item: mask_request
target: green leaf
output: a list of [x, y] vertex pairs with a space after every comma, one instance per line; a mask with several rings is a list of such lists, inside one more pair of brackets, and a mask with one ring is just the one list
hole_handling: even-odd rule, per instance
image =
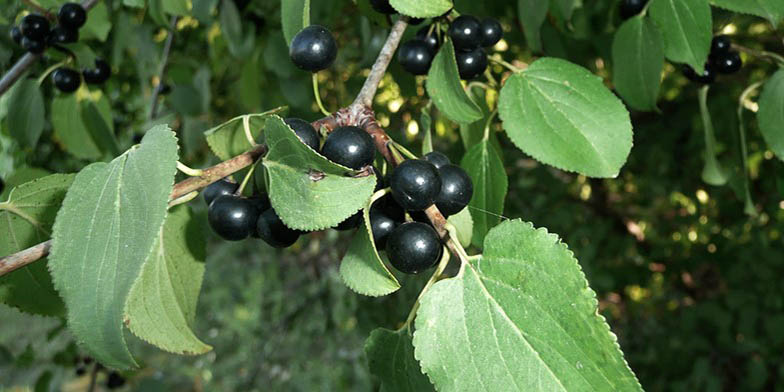
[[152, 253], [144, 264], [140, 277], [133, 286], [126, 304], [126, 314], [125, 323], [136, 336], [164, 350], [179, 354], [201, 354], [208, 351], [212, 348], [203, 343], [195, 336], [190, 327], [194, 320], [197, 302], [205, 269], [204, 264], [206, 256], [206, 239], [201, 225], [193, 219], [193, 215], [187, 206], [181, 206], [171, 211], [166, 220], [157, 239]]
[[452, 120], [459, 123], [470, 123], [482, 118], [481, 110], [475, 102], [471, 100], [464, 90], [460, 80], [455, 57], [455, 51], [450, 39], [446, 41], [442, 46], [431, 65], [426, 82], [426, 88], [430, 97], [438, 109], [445, 115]]
[[96, 55], [90, 47], [90, 46], [83, 42], [75, 42], [77, 43], [64, 44], [60, 44], [69, 50], [75, 55], [77, 62], [80, 68], [94, 68], [95, 66]]
[[87, 20], [84, 26], [79, 30], [80, 36], [80, 40], [96, 39], [102, 42], [105, 42], [112, 27], [112, 19], [109, 14], [109, 10], [105, 2], [98, 2], [89, 12]]
[[750, 14], [768, 19], [774, 26], [778, 25], [784, 17], [784, 2], [773, 0], [711, 0], [712, 4], [719, 7], [736, 12]]
[[464, 209], [448, 218], [448, 222], [456, 228], [458, 240], [463, 247], [467, 247], [471, 245], [472, 241], [474, 223], [470, 213], [469, 208], [464, 208]]
[[463, 157], [460, 166], [464, 168], [472, 180], [474, 188], [473, 195], [468, 207], [473, 221], [473, 232], [471, 242], [477, 246], [481, 246], [487, 232], [500, 221], [500, 217], [503, 213], [508, 184], [508, 180], [503, 163], [497, 152], [488, 141], [482, 141], [470, 149]]
[[6, 126], [12, 137], [18, 141], [21, 145], [33, 148], [37, 145], [38, 140], [43, 130], [45, 119], [45, 111], [42, 94], [37, 83], [34, 79], [23, 78], [16, 83], [12, 89], [8, 92]]
[[551, 7], [556, 14], [565, 22], [570, 20], [574, 11], [578, 4], [578, 0], [551, 0]]
[[92, 139], [101, 151], [109, 154], [113, 157], [120, 154], [120, 148], [113, 131], [110, 125], [100, 111], [96, 104], [89, 100], [82, 101], [82, 117], [85, 125]]
[[533, 63], [525, 70], [509, 77], [501, 91], [499, 101], [499, 115], [510, 138], [517, 147], [537, 160], [564, 170], [577, 172], [592, 177], [615, 177], [625, 162], [632, 147], [632, 130], [629, 114], [619, 99], [606, 88], [601, 79], [583, 68], [567, 61], [553, 58], [541, 58]]
[[122, 3], [124, 6], [136, 8], [144, 8], [146, 3], [146, 0], [123, 0]]
[[658, 26], [663, 35], [665, 55], [670, 61], [688, 64], [700, 75], [702, 72], [709, 53], [712, 39], [712, 19], [710, 6], [707, 0], [652, 0], [649, 11], [652, 19]]
[[[52, 225], [68, 188], [74, 179], [74, 175], [66, 174], [54, 174], [19, 185], [12, 190], [7, 201], [0, 203], [0, 257], [17, 252], [49, 239]], [[30, 313], [53, 316], [61, 316], [64, 312], [64, 305], [54, 288], [47, 266], [47, 260], [43, 259], [0, 277], [0, 302]]]
[[242, 28], [243, 25], [239, 11], [233, 1], [222, 1], [219, 18], [221, 30], [228, 45], [229, 50], [233, 56], [240, 58], [247, 56], [252, 52], [255, 38], [253, 34], [244, 34]]
[[190, 14], [189, 0], [162, 0], [162, 8], [164, 12], [174, 15], [182, 16]]
[[51, 106], [51, 120], [54, 131], [54, 135], [66, 151], [81, 159], [92, 160], [99, 159], [102, 155], [101, 151], [93, 141], [90, 133], [86, 127], [82, 117], [80, 105], [75, 94], [56, 96], [52, 101]]
[[282, 118], [273, 115], [268, 120], [265, 127], [265, 136], [269, 151], [262, 161], [267, 173], [269, 195], [272, 206], [286, 225], [292, 228], [307, 231], [320, 230], [335, 226], [358, 211], [368, 202], [376, 183], [375, 176], [353, 177], [357, 172], [332, 162], [311, 149], [299, 140], [293, 130], [284, 123]]
[[433, 386], [422, 372], [418, 363], [414, 357], [414, 350], [411, 337], [406, 329], [394, 331], [383, 328], [378, 328], [372, 331], [365, 344], [365, 353], [371, 373], [381, 380], [380, 392], [423, 392], [435, 390]]
[[784, 128], [781, 127], [784, 122], [784, 70], [779, 70], [766, 82], [759, 100], [759, 110], [757, 114], [760, 130], [769, 148], [776, 154], [779, 159], [784, 160]]
[[0, 192], [0, 201], [6, 201], [12, 189], [27, 182], [49, 175], [51, 172], [47, 170], [39, 168], [26, 166], [21, 166], [23, 167], [15, 168], [10, 177], [4, 178], [5, 184], [5, 188], [1, 194]]
[[433, 151], [432, 134], [432, 120], [428, 108], [422, 108], [421, 112], [419, 125], [420, 131], [424, 133], [424, 136], [422, 146], [422, 155], [426, 154]]
[[491, 231], [485, 240], [484, 255], [479, 259], [468, 263], [456, 277], [439, 281], [423, 296], [417, 315], [414, 337], [415, 355], [425, 372], [440, 391], [642, 391], [641, 386], [623, 358], [615, 336], [602, 316], [598, 314], [596, 293], [592, 290], [571, 251], [554, 235], [519, 220], [505, 222]]
[[142, 266], [150, 254], [165, 219], [168, 200], [173, 186], [177, 159], [177, 140], [167, 126], [160, 125], [148, 130], [140, 144], [133, 147], [109, 163], [95, 163], [84, 168], [77, 176], [67, 194], [54, 224], [49, 266], [57, 289], [67, 305], [69, 330], [91, 355], [106, 366], [122, 369], [134, 367], [136, 363], [128, 350], [123, 334], [123, 317], [127, 299], [133, 284], [142, 272]]
[[613, 82], [617, 91], [628, 105], [638, 110], [655, 110], [661, 82], [661, 75], [664, 65], [664, 50], [661, 34], [651, 20], [639, 15], [624, 22], [615, 34], [612, 47], [613, 67]]
[[409, 16], [419, 18], [428, 18], [440, 16], [450, 10], [453, 6], [452, 1], [448, 0], [430, 0], [426, 1], [418, 0], [389, 0], [392, 7], [400, 13]]
[[207, 142], [213, 153], [222, 160], [226, 160], [243, 153], [252, 147], [245, 133], [245, 118], [247, 118], [250, 131], [256, 141], [262, 131], [268, 117], [274, 114], [280, 114], [288, 109], [285, 107], [279, 107], [262, 113], [250, 114], [236, 117], [224, 123], [206, 131], [205, 135]]
[[518, 16], [521, 21], [527, 44], [535, 52], [542, 52], [542, 43], [540, 31], [542, 25], [546, 19], [547, 14], [550, 4], [550, 0], [518, 0]]
[[715, 136], [711, 115], [707, 103], [707, 99], [709, 87], [704, 85], [699, 91], [698, 96], [701, 117], [704, 128], [705, 154], [704, 156], [705, 162], [701, 176], [704, 182], [711, 185], [718, 186], [726, 184], [728, 180], [728, 175], [718, 160], [717, 156], [718, 152], [716, 146], [717, 142]]
[[290, 45], [291, 41], [295, 35], [305, 27], [310, 26], [310, 0], [281, 0], [281, 17], [282, 29], [286, 43]]

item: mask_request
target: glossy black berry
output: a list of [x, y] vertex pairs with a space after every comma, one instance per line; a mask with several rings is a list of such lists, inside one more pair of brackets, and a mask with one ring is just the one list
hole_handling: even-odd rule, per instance
[[31, 53], [35, 54], [39, 54], [43, 53], [46, 48], [46, 42], [42, 41], [31, 39], [26, 36], [22, 38], [21, 43], [22, 48]]
[[23, 36], [36, 41], [44, 41], [50, 32], [50, 25], [48, 20], [44, 16], [36, 14], [29, 14], [23, 18], [20, 23], [20, 28]]
[[81, 83], [81, 77], [78, 72], [70, 68], [60, 67], [55, 70], [52, 74], [52, 79], [56, 88], [65, 93], [70, 93], [76, 91], [79, 87]]
[[64, 44], [77, 42], [79, 38], [79, 35], [77, 30], [60, 26], [56, 26], [51, 32], [48, 37], [48, 41], [50, 45], [57, 44]]
[[448, 157], [442, 153], [436, 151], [432, 151], [424, 155], [423, 159], [431, 163], [438, 169], [442, 167], [451, 163]]
[[716, 56], [730, 51], [732, 43], [730, 37], [726, 35], [718, 35], [712, 38], [711, 48], [710, 52], [711, 56]]
[[384, 14], [394, 14], [398, 12], [390, 5], [389, 0], [370, 0], [370, 3], [373, 9], [378, 12]]
[[353, 229], [358, 227], [362, 223], [363, 219], [363, 213], [361, 209], [360, 211], [351, 216], [340, 223], [335, 227], [336, 230], [341, 231], [345, 231]]
[[481, 45], [484, 47], [491, 47], [501, 40], [503, 36], [503, 31], [502, 27], [500, 23], [497, 19], [491, 18], [486, 18], [481, 23]]
[[256, 233], [261, 239], [271, 246], [277, 248], [285, 248], [294, 244], [300, 236], [301, 232], [290, 228], [285, 225], [273, 209], [269, 208], [260, 215], [256, 223]]
[[17, 26], [13, 26], [15, 27], [12, 27], [9, 33], [10, 37], [14, 43], [18, 44], [16, 45], [21, 45], [23, 34], [21, 33], [21, 29]]
[[722, 74], [732, 74], [737, 72], [741, 69], [742, 65], [742, 60], [739, 53], [731, 50], [727, 52], [719, 54], [712, 59], [712, 66], [715, 71]]
[[433, 228], [426, 224], [418, 222], [409, 222], [401, 225], [394, 229], [387, 239], [387, 243], [385, 248], [391, 264], [400, 271], [409, 274], [414, 274], [425, 270], [435, 266], [442, 254], [442, 246], [437, 234]]
[[436, 31], [429, 26], [427, 26], [418, 30], [416, 37], [420, 40], [424, 42], [433, 56], [438, 52], [441, 43], [438, 38]]
[[414, 75], [424, 75], [428, 73], [433, 57], [433, 55], [427, 43], [421, 40], [410, 40], [401, 45], [399, 52], [399, 61], [402, 67], [408, 72]]
[[5, 186], [4, 182], [2, 178], [0, 178], [0, 193], [2, 193], [5, 187]]
[[65, 3], [60, 7], [58, 14], [58, 20], [61, 25], [73, 29], [79, 29], [84, 25], [87, 19], [87, 14], [84, 8], [80, 4], [74, 3]]
[[295, 133], [301, 141], [315, 151], [319, 151], [320, 141], [318, 133], [310, 123], [302, 119], [296, 118], [286, 118], [284, 121], [288, 126], [292, 128]]
[[437, 169], [432, 163], [422, 160], [406, 160], [397, 167], [392, 174], [389, 181], [392, 195], [400, 206], [409, 211], [421, 211], [434, 204], [441, 188], [441, 181]]
[[478, 19], [473, 16], [467, 15], [461, 15], [452, 22], [448, 31], [449, 35], [452, 39], [455, 47], [458, 51], [471, 51], [480, 47], [482, 40], [481, 25]]
[[85, 367], [80, 365], [81, 366], [76, 367], [75, 372], [76, 375], [79, 376], [84, 376], [82, 375], [86, 374], [86, 369]]
[[360, 169], [371, 164], [375, 156], [375, 150], [372, 137], [366, 132], [360, 128], [353, 126], [344, 126], [336, 129], [328, 135], [322, 148], [322, 154], [331, 161], [353, 169]]
[[310, 25], [295, 35], [291, 42], [289, 53], [292, 61], [298, 68], [309, 71], [316, 72], [328, 68], [333, 62], [337, 55], [337, 45], [330, 31], [324, 27], [319, 25]]
[[644, 8], [648, 0], [622, 0], [620, 6], [620, 14], [622, 19], [628, 19], [640, 13]]
[[469, 202], [473, 194], [473, 186], [471, 178], [468, 175], [461, 167], [450, 164], [444, 166], [439, 169], [439, 173], [441, 180], [441, 189], [436, 199], [436, 205], [440, 212], [445, 216], [449, 216], [461, 211]]
[[210, 226], [214, 232], [224, 239], [232, 241], [238, 241], [247, 238], [255, 227], [258, 216], [258, 212], [254, 205], [247, 199], [239, 196], [231, 195], [221, 195], [216, 198], [210, 203], [208, 213], [208, 219]]
[[218, 197], [224, 195], [233, 195], [240, 185], [235, 182], [231, 181], [227, 178], [223, 178], [207, 186], [202, 193], [205, 202], [208, 206]]
[[120, 375], [119, 373], [115, 372], [111, 372], [108, 376], [106, 383], [106, 387], [109, 389], [116, 389], [121, 387], [126, 384], [124, 383], [126, 382], [125, 378]]
[[374, 205], [374, 207], [382, 211], [387, 216], [396, 221], [401, 222], [405, 221], [405, 216], [406, 212], [397, 202], [392, 196], [391, 194], [387, 194], [376, 202]]
[[469, 52], [457, 52], [456, 57], [460, 78], [466, 80], [472, 79], [482, 74], [486, 69], [488, 65], [488, 61], [486, 52], [483, 49], [479, 48]]
[[167, 83], [163, 83], [158, 86], [160, 96], [161, 95], [168, 95], [170, 92], [171, 94], [171, 85], [170, 85]]
[[682, 71], [685, 77], [691, 81], [696, 83], [705, 84], [712, 84], [715, 80], [715, 74], [710, 64], [706, 62], [704, 69], [703, 75], [698, 75], [694, 69], [687, 65], [683, 65]]
[[399, 222], [385, 214], [383, 209], [374, 206], [370, 211], [370, 225], [376, 247], [379, 251], [385, 249], [388, 237], [397, 226], [398, 226]]
[[413, 26], [418, 25], [420, 25], [426, 19], [422, 18], [409, 18], [408, 20], [408, 24]]
[[95, 59], [95, 68], [88, 69], [84, 69], [82, 73], [87, 84], [101, 84], [107, 81], [111, 75], [111, 68], [107, 62], [101, 59]]

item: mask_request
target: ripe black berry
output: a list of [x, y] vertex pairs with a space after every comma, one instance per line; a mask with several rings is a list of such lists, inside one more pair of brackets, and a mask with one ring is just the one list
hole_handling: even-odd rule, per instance
[[86, 369], [85, 367], [80, 365], [81, 366], [76, 367], [75, 372], [76, 375], [79, 376], [84, 376], [82, 375], [86, 374]]
[[86, 11], [80, 4], [74, 3], [65, 3], [60, 7], [58, 14], [58, 20], [61, 25], [75, 30], [81, 28], [85, 24], [87, 17]]
[[39, 54], [43, 53], [46, 48], [46, 42], [42, 41], [31, 39], [26, 36], [22, 38], [21, 43], [22, 48], [31, 53], [35, 54]]
[[345, 231], [353, 229], [357, 227], [362, 223], [363, 219], [363, 214], [361, 210], [360, 211], [351, 216], [340, 223], [335, 227], [336, 230], [341, 231]]
[[426, 19], [422, 18], [409, 18], [408, 20], [408, 24], [413, 26], [414, 25], [418, 25], [422, 23]]
[[14, 43], [15, 42], [17, 45], [21, 45], [23, 35], [20, 28], [16, 26], [15, 26], [13, 27], [12, 27], [9, 33], [10, 37]]
[[440, 192], [436, 199], [436, 205], [441, 213], [445, 216], [451, 215], [461, 211], [470, 202], [473, 192], [473, 187], [472, 180], [464, 170], [458, 166], [450, 164], [444, 166], [439, 169], [439, 173], [442, 184]]
[[628, 19], [640, 13], [644, 8], [648, 0], [622, 0], [620, 6], [620, 14], [622, 19]]
[[209, 206], [217, 197], [224, 195], [233, 195], [240, 185], [231, 181], [227, 178], [223, 178], [207, 186], [202, 193], [206, 204]]
[[481, 23], [481, 45], [484, 47], [489, 47], [493, 46], [500, 41], [503, 36], [503, 30], [501, 25], [499, 21], [493, 18], [486, 18]]
[[290, 228], [285, 225], [273, 209], [269, 208], [258, 217], [256, 224], [256, 232], [259, 237], [272, 247], [279, 248], [283, 248], [288, 247], [294, 244], [300, 236], [301, 232]]
[[315, 151], [319, 151], [320, 139], [318, 133], [310, 123], [304, 120], [297, 118], [286, 118], [284, 121], [288, 126], [292, 128], [295, 133], [301, 141]]
[[385, 14], [394, 14], [398, 12], [390, 5], [389, 0], [370, 0], [371, 5], [374, 10], [380, 13]]
[[124, 383], [126, 382], [124, 377], [122, 377], [119, 373], [115, 372], [111, 372], [110, 374], [109, 372], [108, 378], [106, 382], [106, 387], [109, 389], [116, 389], [121, 387], [126, 384]]
[[438, 262], [442, 252], [442, 246], [437, 234], [433, 228], [426, 224], [418, 222], [409, 222], [401, 225], [394, 229], [387, 239], [386, 250], [390, 262], [395, 268], [404, 273], [414, 274], [432, 267]]
[[396, 221], [401, 222], [405, 221], [405, 211], [397, 202], [392, 196], [391, 194], [387, 194], [376, 202], [374, 206], [384, 213], [387, 216]]
[[95, 59], [95, 68], [89, 69], [85, 69], [82, 71], [86, 84], [101, 84], [108, 80], [111, 74], [111, 68], [107, 62], [101, 59]]
[[457, 52], [456, 57], [460, 78], [467, 80], [472, 79], [482, 74], [486, 69], [488, 65], [488, 61], [486, 53], [483, 49], [479, 48], [469, 52]]
[[48, 37], [48, 41], [50, 45], [56, 44], [60, 44], [73, 43], [78, 41], [79, 35], [77, 30], [60, 26], [56, 26], [51, 32]]
[[711, 56], [714, 56], [729, 52], [732, 44], [729, 36], [725, 35], [718, 35], [712, 38], [711, 48], [710, 52]]
[[702, 75], [698, 75], [693, 68], [687, 65], [683, 65], [682, 71], [685, 77], [691, 81], [696, 83], [707, 84], [712, 84], [715, 80], [715, 74], [711, 67], [709, 63], [705, 63], [704, 71]]
[[76, 71], [70, 68], [60, 67], [55, 70], [52, 74], [52, 78], [56, 87], [61, 91], [66, 93], [70, 93], [78, 89], [81, 83], [81, 79], [80, 74]]
[[50, 25], [48, 20], [44, 16], [36, 14], [29, 14], [23, 18], [20, 24], [20, 28], [23, 36], [32, 40], [41, 41], [45, 40], [50, 31]]
[[381, 250], [385, 249], [389, 234], [398, 226], [398, 222], [386, 215], [382, 209], [374, 206], [370, 211], [370, 223], [374, 241], [377, 249]]
[[337, 55], [337, 45], [330, 31], [324, 27], [319, 25], [310, 25], [302, 30], [292, 39], [289, 52], [291, 59], [298, 68], [309, 71], [316, 72], [328, 68], [333, 62]]
[[431, 54], [434, 55], [437, 53], [440, 46], [440, 42], [438, 38], [437, 34], [435, 30], [431, 30], [431, 26], [427, 26], [418, 30], [416, 37], [422, 41], [426, 44]]
[[3, 180], [4, 179], [0, 178], [0, 193], [2, 193], [4, 189], [5, 185]]
[[438, 169], [442, 167], [451, 163], [448, 157], [442, 153], [436, 151], [432, 151], [424, 155], [423, 159], [431, 163]]
[[411, 40], [401, 45], [399, 52], [399, 61], [402, 67], [408, 72], [414, 75], [423, 75], [428, 73], [433, 57], [433, 55], [427, 43], [421, 40]]
[[425, 209], [434, 203], [441, 189], [441, 180], [439, 176], [438, 171], [432, 163], [422, 160], [406, 160], [395, 169], [390, 178], [390, 184], [391, 192], [394, 198], [400, 206], [409, 211], [420, 211]]
[[742, 65], [742, 60], [739, 53], [735, 51], [730, 50], [729, 52], [721, 53], [713, 57], [712, 62], [713, 69], [717, 72], [723, 74], [732, 74], [737, 72], [741, 69]]
[[452, 38], [455, 48], [461, 51], [470, 51], [479, 48], [482, 40], [481, 29], [481, 25], [476, 17], [468, 15], [461, 15], [452, 22], [448, 31], [451, 38]]
[[247, 238], [251, 233], [258, 217], [258, 212], [254, 205], [248, 199], [234, 195], [221, 195], [216, 198], [210, 203], [208, 213], [208, 221], [213, 231], [221, 237], [227, 240], [234, 241], [238, 241]]
[[372, 137], [366, 132], [360, 128], [353, 126], [344, 126], [336, 129], [329, 134], [326, 139], [322, 149], [322, 155], [333, 162], [354, 169], [360, 169], [372, 163], [375, 155], [375, 151]]

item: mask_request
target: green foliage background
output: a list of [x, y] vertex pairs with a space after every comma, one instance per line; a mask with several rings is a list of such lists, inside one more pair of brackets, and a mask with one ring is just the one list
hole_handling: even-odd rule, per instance
[[[684, 79], [675, 66], [667, 63], [658, 106], [662, 113], [632, 112], [634, 143], [629, 160], [616, 179], [593, 180], [545, 166], [525, 156], [500, 132], [498, 140], [510, 183], [504, 216], [522, 218], [559, 235], [570, 245], [600, 300], [600, 309], [617, 335], [630, 365], [647, 391], [784, 390], [784, 290], [779, 282], [784, 273], [784, 164], [767, 150], [753, 115], [746, 115], [752, 194], [759, 215], [745, 216], [739, 179], [731, 180], [729, 187], [711, 187], [700, 180], [704, 144], [695, 86]], [[301, 240], [293, 250], [276, 251], [254, 240], [233, 245], [210, 237], [205, 277], [194, 329], [215, 350], [198, 357], [180, 357], [163, 353], [127, 335], [143, 363], [140, 371], [130, 374], [130, 390], [374, 390], [376, 383], [369, 374], [363, 352], [365, 338], [375, 326], [394, 328], [404, 319], [425, 277], [401, 277], [402, 290], [386, 298], [368, 298], [353, 294], [340, 280], [337, 265], [347, 246], [348, 234], [326, 231]], [[279, 1], [263, 0], [237, 1], [193, 0], [190, 16], [179, 19], [166, 81], [173, 91], [161, 101], [162, 115], [156, 122], [170, 124], [181, 140], [181, 159], [194, 168], [216, 163], [201, 132], [236, 116], [288, 105], [290, 114], [312, 120], [320, 117], [312, 101], [310, 75], [291, 66], [280, 24]], [[169, 16], [154, 8], [133, 8], [108, 0], [105, 23], [112, 27], [104, 41], [98, 33], [85, 40], [95, 52], [111, 61], [114, 75], [102, 89], [82, 90], [76, 96], [110, 104], [111, 126], [123, 151], [150, 125], [147, 117]], [[0, 388], [44, 388], [85, 390], [87, 377], [75, 377], [73, 359], [78, 352], [59, 320], [38, 318], [0, 306]], [[311, 22], [328, 26], [338, 38], [340, 50], [335, 66], [319, 74], [325, 105], [333, 109], [350, 104], [386, 35], [387, 21], [370, 10], [366, 1], [313, 0]], [[541, 29], [543, 52], [585, 66], [610, 84], [612, 37], [619, 24], [616, 0], [598, 0], [579, 3], [570, 21], [552, 13]], [[35, 151], [14, 141], [4, 122], [0, 127], [0, 175], [12, 185], [37, 177], [43, 172], [75, 172], [90, 162], [71, 150], [73, 145], [47, 121]], [[390, 135], [418, 149], [424, 134], [409, 132], [426, 102], [424, 86], [393, 63], [373, 106]], [[738, 75], [722, 78], [710, 91], [709, 105], [719, 140], [720, 159], [727, 168], [738, 164], [736, 99], [748, 84], [767, 79], [774, 71], [773, 65], [746, 57], [747, 65]], [[714, 31], [731, 30], [736, 44], [782, 53], [782, 34], [763, 19], [713, 9]], [[458, 0], [455, 7], [459, 12], [500, 18], [505, 26], [506, 59], [532, 60], [514, 2]], [[21, 54], [5, 34], [22, 10], [21, 1], [9, 0], [0, 13], [0, 70], [4, 72]], [[434, 147], [458, 161], [465, 151], [457, 126], [435, 115]], [[47, 81], [42, 87], [47, 114], [57, 93]], [[37, 77], [47, 66], [41, 62], [29, 74]]]

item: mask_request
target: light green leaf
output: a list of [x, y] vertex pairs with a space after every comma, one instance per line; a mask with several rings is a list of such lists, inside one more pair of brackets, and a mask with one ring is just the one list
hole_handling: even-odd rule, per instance
[[180, 16], [189, 15], [190, 11], [189, 0], [162, 0], [162, 9], [167, 13]]
[[712, 19], [710, 6], [707, 0], [651, 0], [649, 11], [652, 19], [658, 26], [663, 35], [665, 55], [671, 61], [688, 64], [700, 75], [702, 72], [709, 53], [712, 39]]
[[736, 12], [750, 14], [768, 19], [774, 26], [778, 25], [784, 17], [784, 2], [776, 0], [711, 0], [712, 4], [719, 7]]
[[126, 304], [125, 324], [136, 336], [164, 350], [175, 353], [195, 355], [209, 351], [211, 347], [203, 343], [195, 336], [190, 327], [194, 320], [197, 302], [205, 269], [204, 264], [206, 256], [206, 241], [202, 226], [195, 221], [192, 214], [187, 206], [181, 206], [171, 211], [165, 221], [152, 252], [144, 265], [140, 276], [133, 286]]
[[567, 61], [553, 58], [542, 58], [532, 63], [528, 68], [509, 77], [501, 91], [499, 101], [499, 115], [510, 138], [517, 147], [537, 160], [564, 170], [577, 172], [592, 177], [615, 177], [625, 162], [632, 147], [632, 130], [629, 114], [620, 100], [605, 87], [601, 79], [583, 68]]
[[54, 135], [61, 144], [64, 149], [78, 158], [89, 160], [94, 160], [101, 157], [102, 153], [93, 141], [91, 135], [83, 122], [80, 105], [75, 94], [56, 96], [52, 101], [51, 106], [51, 120], [54, 131]]
[[477, 104], [470, 99], [464, 90], [460, 80], [455, 57], [455, 51], [450, 39], [446, 41], [442, 46], [431, 65], [426, 82], [426, 87], [428, 94], [438, 109], [445, 115], [452, 120], [459, 123], [470, 123], [481, 118], [482, 114]]
[[80, 36], [80, 40], [94, 39], [105, 42], [112, 27], [112, 19], [109, 14], [109, 10], [105, 2], [98, 2], [89, 12], [87, 20], [84, 26], [79, 30]]
[[392, 7], [400, 13], [409, 16], [419, 18], [428, 18], [440, 16], [450, 10], [453, 6], [452, 1], [448, 0], [430, 0], [426, 1], [418, 0], [389, 0]]
[[542, 52], [542, 43], [540, 31], [542, 25], [546, 19], [547, 14], [550, 4], [550, 0], [518, 0], [518, 16], [521, 22], [527, 43], [533, 52]]
[[473, 220], [473, 231], [471, 242], [477, 246], [481, 246], [488, 231], [499, 222], [504, 209], [504, 203], [508, 186], [508, 180], [502, 160], [488, 141], [481, 141], [469, 150], [462, 159], [460, 166], [465, 169], [472, 180], [474, 188], [473, 196], [467, 208]]
[[139, 8], [144, 8], [146, 3], [146, 0], [123, 0], [123, 5], [128, 7]]
[[421, 112], [419, 125], [420, 131], [424, 133], [424, 136], [422, 144], [422, 155], [426, 154], [433, 151], [432, 132], [432, 120], [428, 108], [422, 108]]
[[759, 110], [757, 114], [760, 130], [769, 148], [776, 154], [779, 159], [784, 160], [784, 129], [782, 126], [784, 123], [784, 70], [779, 70], [766, 82], [759, 100]]
[[641, 386], [623, 358], [615, 336], [597, 309], [598, 302], [572, 252], [554, 235], [519, 220], [505, 222], [491, 231], [485, 240], [484, 255], [479, 259], [468, 263], [456, 277], [439, 281], [423, 297], [417, 315], [414, 337], [415, 355], [425, 372], [440, 391], [642, 391]]
[[624, 22], [615, 34], [612, 47], [613, 67], [613, 82], [617, 91], [630, 107], [644, 111], [656, 109], [656, 103], [661, 83], [661, 75], [664, 65], [664, 52], [661, 34], [649, 18], [638, 15]]
[[418, 363], [414, 357], [414, 349], [411, 336], [406, 329], [394, 331], [383, 328], [378, 328], [372, 331], [365, 344], [365, 353], [371, 373], [381, 380], [380, 392], [426, 392], [435, 390], [433, 386], [422, 372]]
[[77, 62], [80, 68], [94, 68], [95, 66], [96, 55], [90, 47], [90, 46], [83, 42], [74, 42], [76, 43], [60, 44], [69, 50], [75, 55]]
[[286, 125], [280, 117], [274, 115], [268, 118], [265, 128], [265, 136], [269, 151], [262, 161], [267, 173], [269, 198], [273, 207], [285, 224], [291, 228], [308, 231], [325, 229], [336, 225], [355, 213], [367, 203], [373, 191], [376, 181], [375, 176], [354, 177], [357, 172], [331, 162], [301, 142], [291, 128]]
[[12, 89], [8, 92], [6, 126], [12, 137], [18, 141], [21, 145], [29, 147], [35, 147], [43, 130], [45, 119], [45, 111], [42, 94], [38, 85], [34, 79], [23, 78], [16, 83]]
[[279, 107], [262, 113], [245, 115], [236, 117], [224, 123], [206, 131], [205, 135], [207, 142], [213, 153], [221, 159], [226, 160], [243, 153], [252, 147], [246, 136], [245, 129], [244, 120], [247, 116], [250, 132], [256, 141], [262, 131], [268, 117], [274, 114], [281, 114], [288, 109], [285, 107]]
[[305, 27], [310, 26], [310, 0], [281, 0], [281, 17], [282, 29], [286, 43], [290, 45], [291, 41], [295, 35]]
[[[54, 174], [19, 185], [12, 190], [7, 201], [0, 203], [0, 258], [38, 244], [49, 239], [52, 225], [68, 188], [74, 179], [74, 175], [66, 174]], [[0, 302], [30, 313], [53, 316], [60, 316], [64, 314], [64, 305], [54, 288], [47, 266], [47, 260], [43, 259], [0, 277]]]
[[30, 181], [52, 174], [50, 171], [41, 168], [26, 166], [22, 166], [15, 169], [9, 177], [3, 179], [5, 182], [5, 188], [0, 195], [0, 201], [4, 201], [8, 199], [9, 194], [14, 187], [18, 186]]
[[127, 299], [133, 284], [142, 272], [142, 266], [152, 250], [165, 219], [168, 201], [174, 182], [177, 158], [177, 140], [167, 126], [160, 125], [153, 128], [146, 133], [140, 145], [136, 145], [109, 163], [95, 163], [84, 168], [77, 176], [67, 194], [54, 224], [49, 266], [57, 289], [65, 301], [68, 312], [68, 326], [75, 337], [91, 355], [106, 366], [122, 369], [134, 367], [136, 363], [128, 350], [123, 334], [123, 317]]
[[458, 240], [463, 247], [467, 247], [471, 245], [472, 241], [474, 223], [470, 212], [469, 208], [465, 208], [458, 213], [448, 217], [448, 222], [454, 226], [456, 230]]

